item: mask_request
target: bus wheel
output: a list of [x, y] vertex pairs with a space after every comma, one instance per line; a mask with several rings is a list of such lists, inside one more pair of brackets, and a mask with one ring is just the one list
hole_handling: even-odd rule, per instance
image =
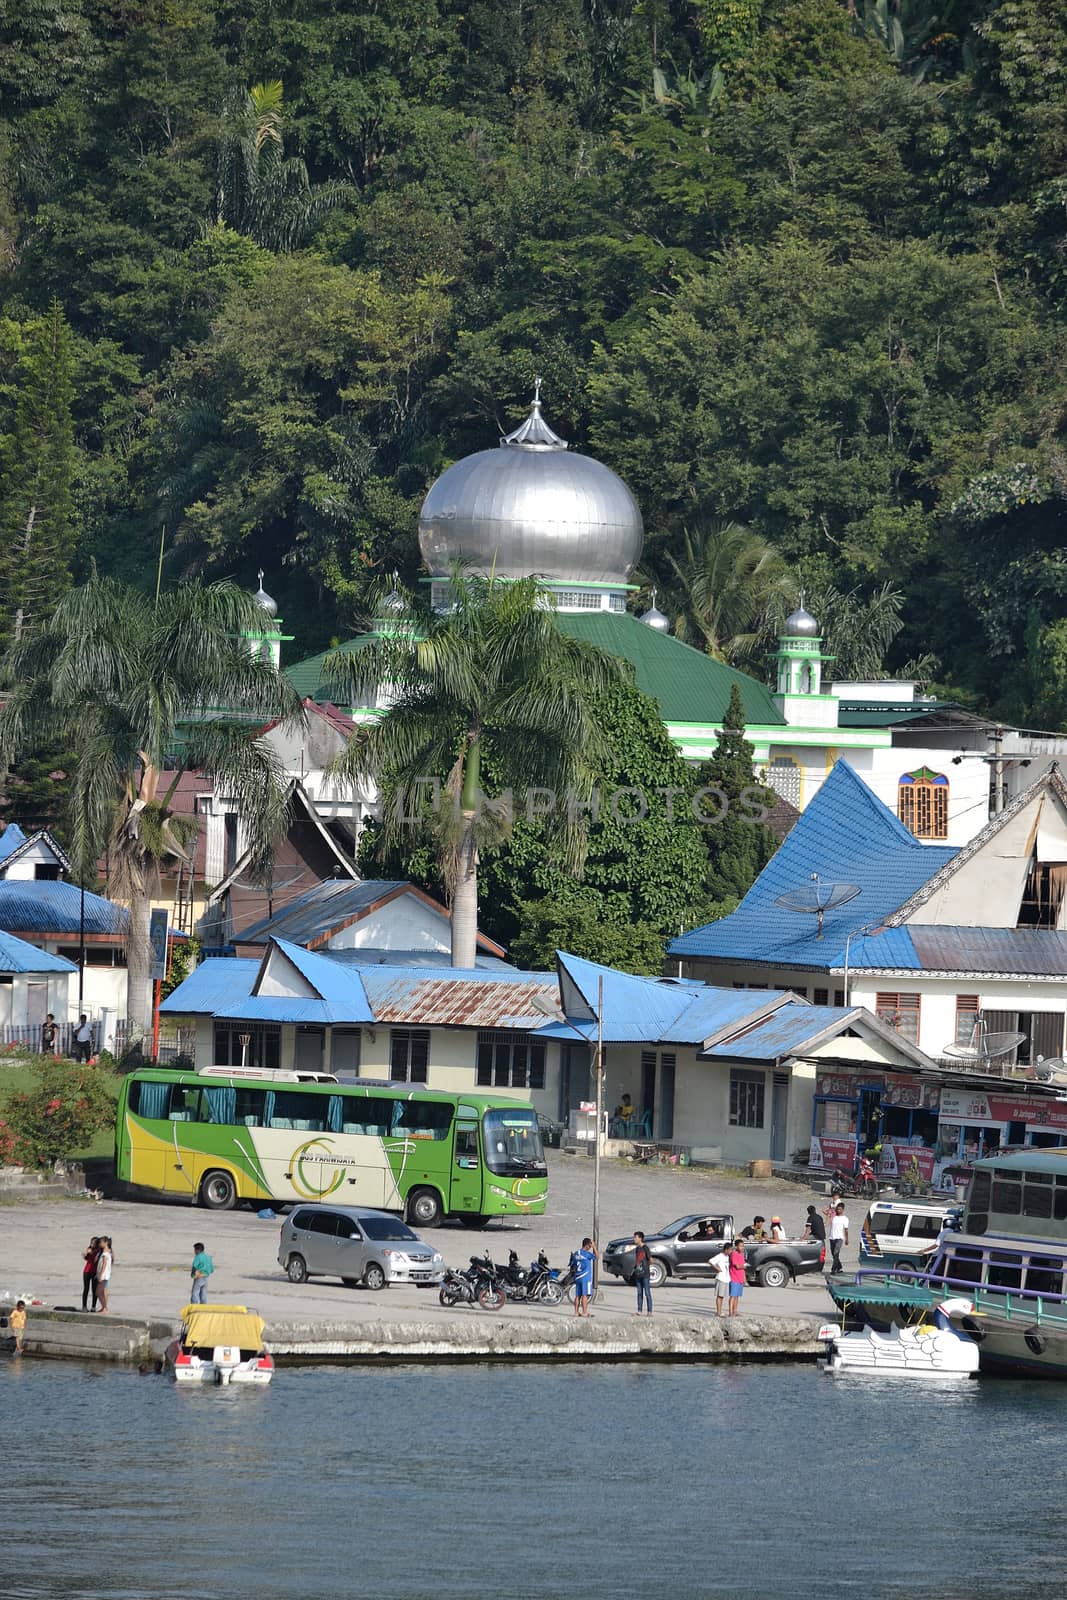
[[409, 1196], [407, 1208], [409, 1221], [423, 1227], [437, 1226], [443, 1219], [443, 1207], [440, 1196], [435, 1190], [427, 1188], [417, 1188]]
[[488, 1220], [486, 1214], [460, 1214], [459, 1219], [463, 1226], [472, 1229], [479, 1229], [485, 1226]]
[[236, 1188], [233, 1178], [227, 1171], [213, 1171], [206, 1174], [201, 1183], [199, 1194], [200, 1204], [207, 1209], [219, 1211], [233, 1209], [236, 1199]]

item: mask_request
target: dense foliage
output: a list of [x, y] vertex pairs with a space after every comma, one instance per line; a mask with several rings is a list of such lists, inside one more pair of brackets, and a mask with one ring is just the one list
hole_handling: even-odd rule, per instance
[[672, 615], [693, 613], [679, 584], [687, 530], [736, 521], [766, 542], [808, 589], [866, 597], [891, 584], [904, 619], [885, 664], [936, 653], [941, 683], [1007, 715], [1062, 726], [1066, 677], [1063, 432], [1067, 294], [1067, 0], [401, 0], [375, 7], [331, 0], [0, 0], [0, 634], [10, 637], [95, 559], [104, 573], [154, 592], [161, 540], [167, 574], [253, 579], [263, 564], [301, 656], [350, 633], [372, 583], [395, 566], [417, 579], [416, 509], [432, 476], [515, 420], [539, 370], [552, 423], [628, 477], [647, 514], [646, 574]]
[[114, 1128], [115, 1116], [114, 1075], [97, 1065], [78, 1064], [43, 1055], [28, 1059], [33, 1079], [31, 1088], [10, 1092], [0, 1110], [0, 1161], [39, 1168], [67, 1159], [84, 1148], [99, 1133]]

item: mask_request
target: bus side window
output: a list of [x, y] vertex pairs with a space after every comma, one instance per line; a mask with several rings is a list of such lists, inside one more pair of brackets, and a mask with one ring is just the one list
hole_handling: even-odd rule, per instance
[[478, 1141], [477, 1124], [461, 1122], [457, 1124], [455, 1142], [455, 1154], [456, 1164], [465, 1168], [477, 1167], [478, 1160]]
[[190, 1087], [177, 1083], [172, 1085], [168, 1120], [175, 1121], [195, 1122], [201, 1120], [208, 1120], [206, 1109], [201, 1106], [202, 1092], [198, 1087]]

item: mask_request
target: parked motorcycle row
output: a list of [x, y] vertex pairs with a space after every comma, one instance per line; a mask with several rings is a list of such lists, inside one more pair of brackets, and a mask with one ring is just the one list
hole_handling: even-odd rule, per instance
[[471, 1255], [467, 1269], [446, 1269], [439, 1291], [440, 1304], [447, 1307], [463, 1304], [477, 1305], [486, 1310], [499, 1310], [508, 1302], [538, 1303], [549, 1306], [559, 1305], [573, 1280], [571, 1269], [561, 1272], [551, 1268], [545, 1251], [540, 1251], [537, 1259], [527, 1269], [520, 1264], [517, 1252], [511, 1250], [507, 1266], [492, 1261], [488, 1253], [483, 1256]]

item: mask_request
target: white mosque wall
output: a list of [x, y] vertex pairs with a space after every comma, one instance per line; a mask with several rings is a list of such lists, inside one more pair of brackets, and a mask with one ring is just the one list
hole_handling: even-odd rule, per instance
[[970, 841], [989, 821], [989, 765], [975, 754], [962, 754], [959, 764], [954, 764], [953, 757], [958, 751], [934, 745], [895, 745], [887, 749], [841, 751], [842, 756], [886, 807], [898, 815], [899, 784], [903, 777], [924, 768], [947, 778], [949, 792], [947, 837], [921, 841], [933, 844], [961, 846]]

